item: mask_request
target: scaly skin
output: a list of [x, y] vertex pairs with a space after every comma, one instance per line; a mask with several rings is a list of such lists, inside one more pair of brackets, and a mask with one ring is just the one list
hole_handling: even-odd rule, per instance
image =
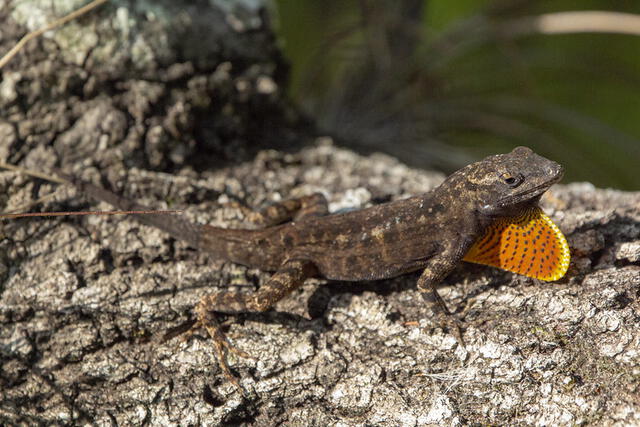
[[[540, 196], [562, 177], [563, 169], [559, 164], [542, 157], [525, 147], [518, 147], [509, 153], [491, 156], [463, 168], [452, 174], [438, 187], [429, 193], [348, 213], [327, 215], [326, 199], [318, 195], [287, 201], [252, 215], [253, 220], [264, 225], [276, 224], [260, 230], [232, 230], [190, 223], [175, 217], [135, 215], [139, 221], [159, 228], [197, 248], [233, 262], [275, 272], [271, 279], [256, 292], [248, 294], [221, 292], [205, 296], [196, 307], [197, 326], [206, 327], [214, 339], [224, 372], [233, 379], [224, 360], [225, 350], [231, 348], [212, 317], [213, 312], [233, 313], [266, 310], [310, 277], [319, 277], [331, 280], [353, 281], [390, 278], [413, 271], [422, 270], [417, 286], [428, 302], [434, 303], [442, 322], [449, 326], [461, 342], [461, 336], [444, 303], [434, 287], [451, 272], [473, 244], [497, 218], [513, 216], [538, 203]], [[84, 193], [121, 209], [149, 209], [96, 186], [75, 180], [62, 172], [57, 174], [70, 181]]]

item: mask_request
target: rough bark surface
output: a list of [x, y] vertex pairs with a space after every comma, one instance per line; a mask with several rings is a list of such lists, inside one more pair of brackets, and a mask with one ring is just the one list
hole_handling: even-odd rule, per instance
[[[192, 306], [206, 293], [232, 286], [244, 290], [258, 286], [269, 276], [258, 271], [212, 259], [130, 219], [94, 217], [59, 220], [30, 219], [5, 223], [5, 239], [1, 242], [2, 266], [0, 332], [2, 397], [1, 416], [8, 421], [70, 422], [90, 419], [102, 424], [162, 424], [237, 423], [268, 425], [280, 422], [316, 425], [336, 423], [406, 425], [485, 423], [551, 425], [585, 423], [604, 424], [640, 422], [639, 381], [640, 343], [640, 194], [594, 189], [589, 183], [555, 186], [542, 203], [568, 237], [574, 257], [567, 278], [557, 283], [543, 283], [485, 267], [463, 264], [443, 285], [444, 298], [464, 318], [466, 351], [433, 323], [414, 286], [416, 275], [381, 282], [353, 283], [311, 281], [267, 314], [239, 316], [230, 322], [229, 333], [237, 345], [258, 360], [234, 360], [233, 366], [249, 394], [243, 397], [219, 372], [210, 342], [205, 338], [183, 343], [178, 339], [161, 342], [163, 333], [190, 320]], [[385, 155], [364, 158], [322, 143], [295, 154], [263, 151], [254, 160], [235, 167], [188, 178], [128, 169], [124, 193], [155, 207], [165, 207], [168, 199], [194, 220], [233, 227], [242, 226], [239, 212], [223, 204], [239, 197], [255, 207], [286, 197], [324, 190], [335, 209], [359, 207], [428, 190], [440, 181], [441, 175], [408, 169]], [[34, 192], [34, 181], [2, 172], [2, 184], [11, 202], [22, 202]], [[73, 207], [84, 199], [70, 192], [48, 208]]]
[[[250, 425], [457, 425], [470, 424], [522, 425], [640, 424], [640, 193], [626, 193], [579, 183], [555, 186], [542, 200], [543, 207], [567, 235], [574, 257], [567, 277], [558, 283], [543, 283], [485, 267], [463, 264], [443, 283], [442, 295], [464, 321], [466, 349], [434, 324], [415, 288], [415, 274], [386, 281], [358, 283], [311, 281], [268, 313], [229, 317], [228, 332], [234, 343], [257, 359], [232, 359], [232, 366], [248, 393], [244, 397], [221, 374], [206, 334], [185, 343], [176, 338], [163, 342], [164, 332], [192, 320], [192, 308], [202, 295], [231, 287], [241, 292], [258, 287], [269, 275], [200, 254], [163, 233], [126, 218], [98, 217], [4, 221], [0, 246], [0, 424], [193, 425], [239, 424]], [[45, 171], [54, 163], [81, 177], [112, 188], [156, 208], [184, 208], [192, 221], [231, 227], [243, 226], [240, 212], [226, 204], [236, 199], [258, 208], [276, 200], [321, 191], [327, 195], [333, 211], [370, 205], [427, 191], [443, 180], [440, 174], [411, 169], [384, 155], [364, 157], [335, 147], [328, 139], [309, 139], [297, 126], [298, 120], [282, 96], [282, 67], [259, 2], [244, 0], [211, 7], [210, 14], [193, 12], [181, 18], [217, 23], [219, 38], [202, 43], [216, 52], [174, 49], [195, 43], [175, 28], [132, 7], [101, 11], [100, 19], [82, 19], [76, 30], [100, 39], [74, 63], [68, 55], [77, 48], [52, 37], [40, 40], [3, 71], [0, 87], [0, 159]], [[44, 211], [101, 207], [69, 189], [4, 171], [0, 175], [0, 200], [7, 211], [55, 191], [57, 197], [37, 206]], [[25, 29], [14, 9], [0, 3], [3, 23], [0, 47], [4, 51]], [[109, 32], [125, 46], [94, 57], [110, 39]], [[162, 49], [149, 48], [141, 58], [131, 56], [143, 46], [163, 42], [162, 34], [171, 36]], [[293, 152], [258, 151], [260, 144], [286, 146]], [[128, 22], [128, 38], [116, 30]], [[171, 2], [153, 2], [171, 11]]]
[[[261, 0], [225, 0], [195, 3], [166, 0], [143, 2], [113, 0], [90, 14], [29, 43], [2, 71], [0, 87], [0, 158], [37, 168], [44, 168], [59, 160], [65, 165], [89, 162], [104, 171], [117, 164], [171, 172], [187, 167], [198, 170], [249, 159], [261, 148], [289, 148], [292, 144], [291, 130], [300, 121], [294, 111], [284, 100], [282, 87], [288, 72], [281, 55]], [[7, 52], [26, 31], [37, 29], [83, 4], [85, 0], [57, 1], [52, 11], [52, 2], [39, 0], [0, 1], [0, 52]], [[41, 165], [30, 159], [43, 149], [48, 155], [46, 163]]]

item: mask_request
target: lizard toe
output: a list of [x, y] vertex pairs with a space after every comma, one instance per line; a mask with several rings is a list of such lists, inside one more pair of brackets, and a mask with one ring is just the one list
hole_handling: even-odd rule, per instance
[[438, 323], [441, 328], [445, 331], [451, 334], [455, 338], [457, 342], [462, 348], [466, 347], [464, 342], [461, 324], [462, 322], [456, 317], [452, 314], [441, 313], [437, 315], [438, 319]]
[[200, 310], [196, 310], [197, 314], [197, 319], [193, 325], [181, 335], [181, 341], [186, 342], [191, 339], [197, 330], [204, 327], [213, 342], [218, 364], [222, 372], [227, 379], [231, 383], [246, 396], [247, 392], [240, 383], [238, 377], [233, 374], [228, 362], [228, 357], [229, 353], [246, 359], [257, 360], [256, 358], [241, 350], [236, 347], [229, 341], [220, 324], [213, 313]]

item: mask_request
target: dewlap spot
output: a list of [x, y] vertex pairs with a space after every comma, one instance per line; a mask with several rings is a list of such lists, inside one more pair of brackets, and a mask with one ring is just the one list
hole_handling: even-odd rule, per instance
[[493, 266], [529, 277], [547, 281], [553, 281], [558, 280], [564, 276], [568, 268], [570, 260], [570, 252], [566, 239], [560, 230], [538, 206], [526, 210], [523, 214], [513, 217], [501, 218], [488, 228], [484, 236], [477, 240], [463, 259], [469, 262]]

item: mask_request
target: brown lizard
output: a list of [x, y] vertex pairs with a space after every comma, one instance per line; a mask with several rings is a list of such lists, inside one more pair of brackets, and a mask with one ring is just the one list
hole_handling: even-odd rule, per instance
[[[527, 147], [518, 147], [509, 153], [491, 156], [458, 170], [432, 192], [356, 211], [329, 215], [326, 198], [319, 194], [282, 202], [250, 215], [251, 219], [265, 227], [259, 230], [227, 229], [206, 225], [199, 225], [171, 216], [135, 216], [140, 222], [159, 228], [197, 248], [229, 261], [274, 272], [273, 276], [254, 293], [217, 292], [203, 297], [195, 308], [196, 322], [192, 329], [204, 326], [212, 337], [224, 373], [238, 385], [226, 362], [227, 350], [235, 351], [219, 328], [214, 313], [262, 312], [267, 310], [310, 277], [347, 281], [385, 279], [422, 269], [416, 286], [427, 302], [433, 303], [442, 320], [461, 342], [460, 331], [435, 288], [462, 259], [498, 266], [532, 276], [531, 269], [538, 269], [540, 278], [552, 280], [564, 274], [568, 265], [568, 250], [566, 243], [553, 246], [550, 221], [537, 207], [540, 196], [563, 176], [563, 169], [559, 164], [538, 155]], [[60, 171], [55, 172], [92, 198], [107, 202], [119, 209], [149, 209], [100, 187], [77, 180]], [[541, 246], [528, 252], [531, 232], [540, 234], [530, 242], [542, 242]], [[494, 243], [501, 232], [506, 241]], [[544, 277], [542, 271], [548, 268], [553, 274]], [[542, 254], [531, 255], [539, 250]]]

